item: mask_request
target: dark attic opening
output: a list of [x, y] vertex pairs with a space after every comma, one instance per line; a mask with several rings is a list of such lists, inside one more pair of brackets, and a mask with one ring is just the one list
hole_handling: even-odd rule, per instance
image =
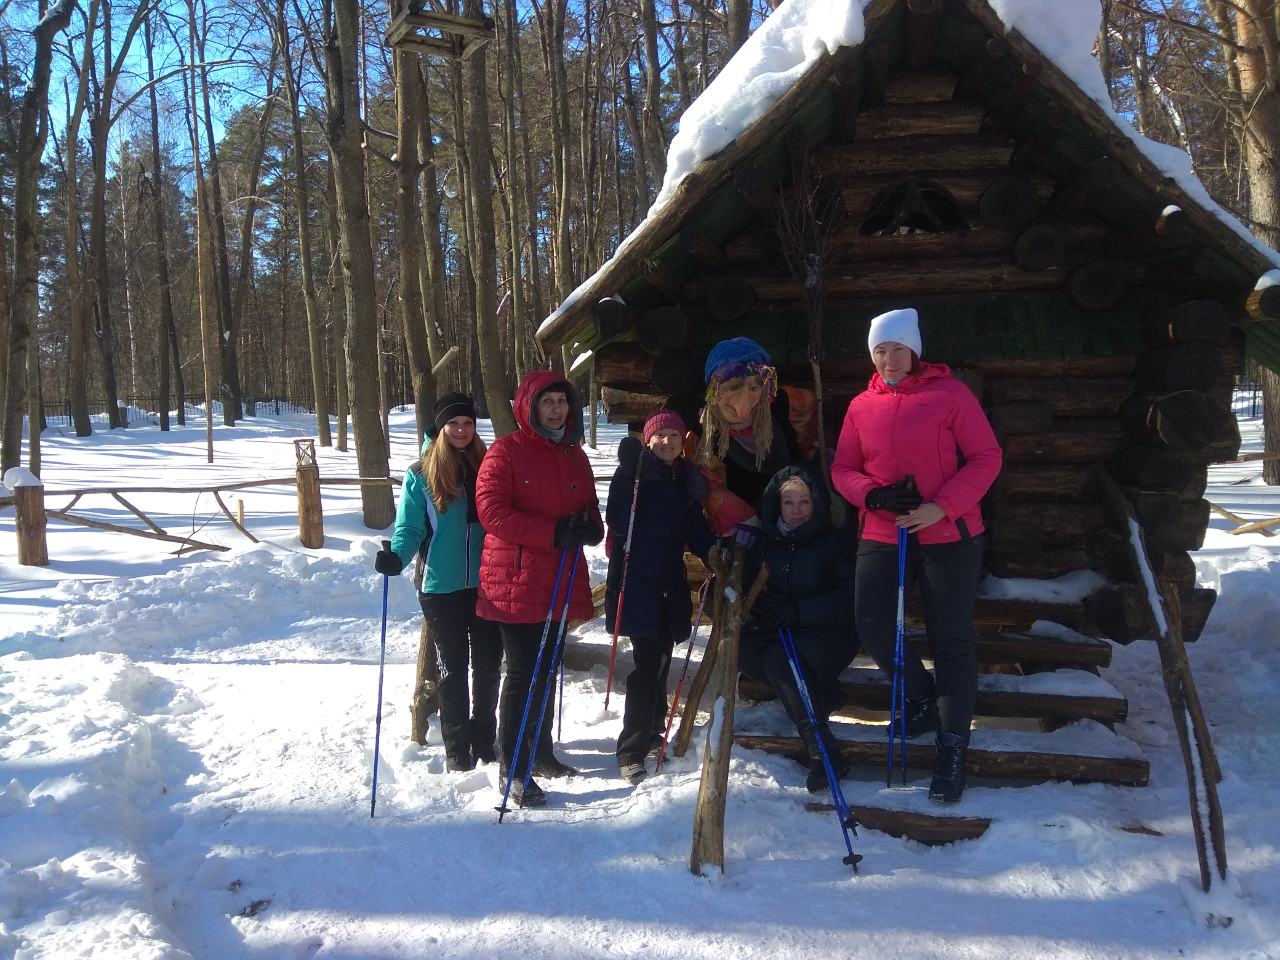
[[882, 189], [873, 200], [859, 231], [864, 236], [889, 236], [902, 234], [951, 232], [969, 228], [969, 224], [961, 211], [959, 203], [945, 187], [933, 181], [918, 177], [906, 177]]

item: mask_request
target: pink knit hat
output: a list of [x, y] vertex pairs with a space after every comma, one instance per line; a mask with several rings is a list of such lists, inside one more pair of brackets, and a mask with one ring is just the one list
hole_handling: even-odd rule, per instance
[[676, 431], [683, 437], [687, 430], [686, 424], [678, 413], [669, 409], [661, 409], [652, 414], [645, 422], [642, 435], [643, 443], [647, 446], [651, 438], [658, 432], [665, 429], [671, 429]]

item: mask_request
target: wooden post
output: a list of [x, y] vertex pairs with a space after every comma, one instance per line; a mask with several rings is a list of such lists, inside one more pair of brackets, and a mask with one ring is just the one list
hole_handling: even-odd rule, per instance
[[318, 548], [324, 545], [323, 516], [318, 466], [316, 462], [314, 440], [308, 439], [294, 440], [296, 461], [296, 474], [299, 528], [299, 538], [303, 545], [309, 548]]
[[439, 672], [435, 647], [430, 638], [428, 625], [424, 617], [421, 629], [413, 692], [410, 703], [411, 727], [411, 739], [422, 746], [426, 744], [430, 716], [438, 712], [439, 706], [438, 692]]
[[763, 564], [745, 601], [741, 594], [745, 550], [736, 546], [727, 565], [724, 550], [712, 551], [711, 568], [724, 588], [721, 610], [723, 622], [715, 672], [717, 693], [712, 708], [694, 817], [689, 869], [696, 875], [703, 875], [703, 864], [715, 865], [724, 873], [723, 837], [729, 766], [733, 739], [734, 710], [738, 678], [738, 649], [743, 620], [768, 577], [767, 569]]
[[[1106, 471], [1099, 467], [1099, 479], [1109, 505], [1128, 533], [1133, 566], [1137, 581], [1144, 586], [1152, 616], [1157, 625], [1156, 635], [1164, 682], [1184, 759], [1192, 819], [1203, 892], [1209, 892], [1215, 875], [1225, 882], [1227, 869], [1223, 820], [1217, 787], [1221, 774], [1183, 642], [1180, 601], [1172, 584], [1157, 581], [1149, 562], [1144, 533], [1132, 506]], [[1211, 915], [1207, 920], [1212, 925], [1226, 925], [1232, 920]]]
[[20, 485], [13, 488], [15, 511], [15, 529], [19, 565], [30, 566], [47, 566], [49, 562], [46, 537], [47, 519], [44, 503], [44, 489], [40, 481], [26, 485]]

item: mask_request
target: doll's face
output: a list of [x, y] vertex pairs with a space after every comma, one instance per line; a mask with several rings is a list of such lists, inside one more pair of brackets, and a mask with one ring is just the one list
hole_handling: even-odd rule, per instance
[[683, 447], [683, 439], [680, 433], [674, 429], [664, 428], [653, 434], [648, 443], [648, 449], [666, 464], [670, 465], [681, 455]]
[[759, 375], [732, 378], [720, 384], [716, 397], [716, 407], [721, 417], [730, 424], [740, 424], [750, 420], [753, 416], [758, 405], [762, 401], [764, 390], [763, 380]]
[[784, 487], [780, 495], [780, 512], [782, 520], [789, 525], [795, 526], [807, 522], [813, 515], [813, 504], [812, 497], [807, 487], [800, 483], [793, 483]]
[[443, 427], [443, 432], [450, 446], [456, 450], [464, 450], [469, 446], [475, 434], [475, 422], [470, 416], [459, 416], [450, 419]]

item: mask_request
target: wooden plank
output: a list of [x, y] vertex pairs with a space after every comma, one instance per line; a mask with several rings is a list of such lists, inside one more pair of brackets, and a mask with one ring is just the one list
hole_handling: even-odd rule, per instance
[[[849, 809], [857, 826], [878, 831], [894, 837], [906, 838], [931, 846], [939, 846], [954, 842], [980, 838], [992, 824], [991, 818], [967, 816], [940, 816], [916, 812], [859, 805], [852, 805]], [[830, 814], [835, 808], [832, 803], [805, 802], [805, 811]]]
[[857, 140], [891, 138], [925, 134], [943, 134], [972, 135], [980, 132], [986, 113], [986, 106], [979, 102], [964, 103], [950, 101], [946, 102], [904, 103], [887, 104], [882, 110], [863, 110], [857, 117]]
[[[963, 210], [976, 214], [981, 198], [993, 181], [1007, 174], [1007, 170], [996, 169], [982, 170], [963, 169], [959, 170], [934, 170], [926, 177], [948, 191]], [[843, 175], [837, 178], [848, 216], [858, 219], [865, 217], [872, 200], [886, 188], [901, 180], [901, 174], [892, 173], [875, 176], [859, 176]], [[1028, 177], [1042, 208], [1052, 194], [1054, 181], [1044, 176]]]
[[890, 76], [885, 84], [884, 99], [887, 105], [948, 102], [953, 97], [957, 82], [957, 77], [949, 74], [942, 74], [911, 72], [898, 72]]
[[[975, 737], [967, 752], [966, 769], [970, 776], [997, 780], [1097, 782], [1129, 786], [1146, 786], [1149, 776], [1149, 763], [1139, 757], [1107, 756], [1029, 751], [1010, 752], [983, 748], [980, 738]], [[836, 739], [836, 744], [841, 756], [852, 765], [871, 767], [883, 772], [885, 760], [885, 739], [880, 736], [873, 740]], [[791, 737], [739, 734], [734, 737], [735, 745], [804, 761], [807, 755], [800, 737]], [[934, 767], [935, 749], [933, 743], [907, 741], [907, 764], [912, 768], [930, 770]]]
[[[1127, 717], [1128, 701], [1120, 695], [1077, 695], [1053, 692], [1055, 673], [1042, 673], [1026, 677], [984, 674], [978, 676], [976, 715], [991, 717], [1049, 718], [1070, 720], [1089, 719], [1107, 723], [1123, 722]], [[891, 701], [890, 682], [876, 670], [864, 668], [844, 671], [840, 686], [846, 698], [845, 707], [888, 711]], [[774, 699], [774, 694], [769, 685], [743, 678], [739, 687], [742, 698], [759, 701]], [[1056, 673], [1082, 675], [1096, 682], [1087, 687], [1106, 683], [1086, 671], [1063, 670]], [[1061, 677], [1064, 684], [1075, 678]]]
[[932, 171], [983, 170], [1007, 166], [1017, 144], [1011, 137], [979, 134], [962, 136], [929, 133], [874, 141], [861, 135], [854, 143], [815, 148], [811, 156], [814, 173], [818, 175], [864, 176], [889, 174], [906, 175], [920, 175]]

